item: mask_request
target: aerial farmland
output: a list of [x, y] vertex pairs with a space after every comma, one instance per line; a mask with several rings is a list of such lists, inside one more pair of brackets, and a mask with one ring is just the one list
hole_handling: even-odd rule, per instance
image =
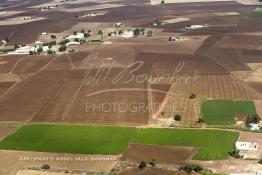
[[1, 0], [0, 5], [0, 164], [0, 175], [149, 175], [262, 175], [262, 9], [262, 0], [26, 0]]

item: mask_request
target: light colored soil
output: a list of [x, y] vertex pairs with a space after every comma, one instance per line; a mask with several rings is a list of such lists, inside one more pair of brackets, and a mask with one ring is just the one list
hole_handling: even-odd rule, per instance
[[117, 1], [119, 0], [98, 0], [100, 1], [94, 0], [71, 0], [63, 2], [61, 2], [58, 0], [53, 0], [53, 1], [49, 3], [45, 3], [38, 5], [29, 7], [32, 8], [40, 8], [50, 6], [60, 5], [59, 6], [67, 4], [81, 4], [90, 2], [99, 3], [108, 3]]
[[262, 116], [262, 101], [255, 101], [256, 111], [259, 116]]
[[0, 75], [0, 80], [1, 84], [3, 82], [16, 82], [21, 80], [16, 74], [8, 73], [3, 73], [1, 74]]
[[0, 125], [0, 140], [7, 136], [17, 128], [15, 126], [7, 125]]
[[[185, 3], [200, 2], [205, 2], [220, 1], [231, 1], [229, 0], [165, 0], [165, 3]], [[162, 3], [161, 2], [161, 0], [151, 0], [151, 5], [154, 5]]]
[[71, 173], [62, 173], [54, 172], [50, 172], [46, 171], [48, 172], [43, 171], [31, 170], [20, 170], [15, 174], [18, 175], [74, 175]]
[[191, 20], [189, 18], [185, 18], [181, 17], [182, 18], [177, 18], [166, 20], [161, 21], [164, 23], [172, 24], [173, 23], [177, 23]]
[[7, 25], [15, 25], [28, 23], [41, 20], [45, 19], [46, 18], [39, 17], [35, 17], [31, 19], [25, 20], [24, 21], [24, 17], [16, 17], [8, 19], [4, 20], [1, 20], [0, 22], [0, 26]]
[[241, 80], [245, 82], [262, 82], [262, 63], [248, 63], [246, 64], [250, 67], [251, 71], [237, 71], [231, 72], [236, 76]]
[[96, 10], [100, 10], [109, 8], [113, 8], [125, 6], [126, 5], [116, 4], [97, 4], [99, 5], [94, 5], [85, 7], [71, 8], [65, 9], [67, 8], [59, 8], [60, 11], [69, 12], [79, 12], [83, 11]]
[[0, 13], [0, 17], [5, 17], [18, 14], [26, 12], [24, 11], [1, 11]]
[[218, 12], [213, 14], [216, 14], [214, 15], [221, 16], [231, 16], [240, 15], [240, 13], [236, 12]]
[[96, 172], [104, 171], [109, 172], [112, 167], [117, 163], [118, 156], [114, 156], [88, 155], [70, 154], [62, 153], [51, 153], [33, 152], [13, 151], [9, 151], [1, 150], [0, 155], [1, 159], [0, 160], [1, 167], [0, 168], [0, 174], [7, 175], [15, 175], [19, 169], [32, 167], [36, 168], [40, 168], [44, 164], [48, 164], [53, 169], [77, 170]]
[[230, 174], [231, 173], [254, 173], [258, 171], [258, 170], [262, 170], [262, 165], [258, 164], [257, 161], [258, 160], [247, 160], [235, 159], [231, 158], [227, 160], [215, 161], [194, 161], [192, 162], [197, 163], [208, 169], [210, 169], [215, 172]]

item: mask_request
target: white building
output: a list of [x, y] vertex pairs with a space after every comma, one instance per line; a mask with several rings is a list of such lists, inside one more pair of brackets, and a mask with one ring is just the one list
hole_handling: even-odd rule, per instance
[[84, 33], [78, 33], [75, 35], [71, 35], [66, 37], [66, 39], [71, 40], [69, 41], [74, 41], [76, 39], [84, 39]]
[[248, 125], [252, 126], [250, 128], [251, 131], [257, 131], [261, 129], [259, 128], [261, 128], [259, 124], [252, 123]]
[[134, 37], [134, 32], [132, 31], [127, 31], [123, 32], [120, 36], [125, 38], [129, 38]]
[[116, 24], [115, 22], [115, 27], [122, 27], [123, 24], [121, 22], [117, 22]]
[[31, 52], [37, 52], [37, 48], [38, 50], [39, 46], [24, 46], [19, 48], [18, 47], [15, 51], [9, 52], [7, 53], [10, 55], [17, 55], [15, 54], [19, 55], [28, 54]]
[[235, 145], [237, 149], [241, 151], [241, 150], [246, 151], [256, 151], [258, 150], [258, 146], [260, 146], [256, 143], [248, 142], [236, 142], [236, 143]]
[[195, 25], [187, 26], [186, 29], [198, 29], [206, 27], [208, 27], [208, 25], [206, 24], [202, 25]]
[[80, 45], [80, 42], [72, 41], [70, 43], [69, 41], [66, 45], [66, 46], [73, 45]]

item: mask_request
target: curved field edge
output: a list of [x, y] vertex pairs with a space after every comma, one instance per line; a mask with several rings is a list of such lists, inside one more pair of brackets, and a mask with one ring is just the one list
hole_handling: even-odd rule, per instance
[[122, 154], [126, 149], [129, 143], [166, 145], [183, 146], [190, 146], [199, 148], [199, 151], [193, 159], [206, 160], [215, 160], [226, 159], [228, 158], [228, 154], [238, 137], [238, 133], [229, 131], [202, 129], [169, 129], [147, 128], [124, 127], [116, 126], [98, 126], [68, 125], [30, 124], [21, 128], [14, 133], [10, 135], [0, 142], [0, 149], [11, 150], [34, 151], [48, 152], [67, 153], [94, 154], [115, 155]]

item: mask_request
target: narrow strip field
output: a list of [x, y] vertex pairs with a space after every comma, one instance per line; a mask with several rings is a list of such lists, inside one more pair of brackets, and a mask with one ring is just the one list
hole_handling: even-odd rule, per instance
[[256, 109], [254, 103], [251, 101], [244, 101], [224, 100], [206, 100], [208, 101], [204, 101], [201, 105], [201, 116], [205, 121], [207, 124], [214, 125], [231, 125], [235, 123], [234, 118], [236, 114], [240, 114], [247, 115], [256, 114]]
[[90, 126], [68, 125], [55, 125], [34, 124], [30, 125], [26, 125], [0, 142], [0, 149], [13, 150], [38, 151], [45, 152], [71, 153], [90, 154], [95, 154], [114, 155], [121, 154], [126, 150], [129, 143], [163, 145], [186, 146], [196, 147], [200, 150], [195, 157], [195, 159], [208, 160], [227, 159], [229, 150], [231, 150], [232, 146], [238, 137], [238, 133], [234, 132], [213, 130], [185, 129], [139, 129], [132, 127], [104, 126]]

